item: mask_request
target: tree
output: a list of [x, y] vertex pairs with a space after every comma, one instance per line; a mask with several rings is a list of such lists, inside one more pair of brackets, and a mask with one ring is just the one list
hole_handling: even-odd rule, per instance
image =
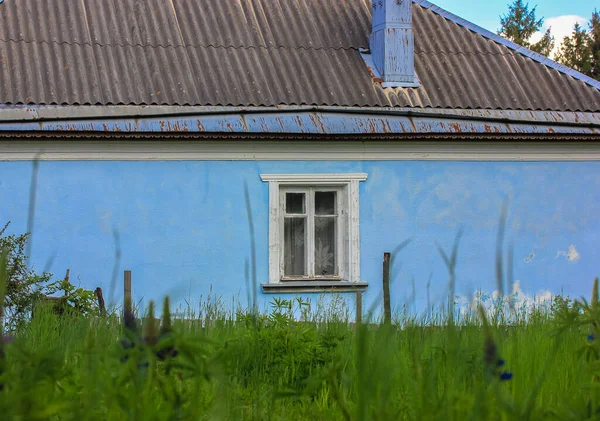
[[585, 29], [576, 22], [572, 35], [565, 37], [556, 55], [556, 60], [561, 63], [574, 69], [584, 74], [589, 75], [592, 68], [591, 38]]
[[590, 76], [595, 79], [600, 80], [600, 13], [596, 10], [592, 13], [592, 17], [589, 24], [590, 28], [591, 54], [592, 55], [591, 62], [591, 67]]
[[547, 29], [541, 40], [535, 43], [530, 42], [531, 37], [542, 28], [544, 19], [543, 18], [537, 19], [535, 6], [530, 11], [528, 3], [523, 3], [523, 0], [515, 0], [512, 5], [508, 5], [509, 9], [508, 14], [500, 17], [501, 24], [501, 28], [498, 34], [508, 39], [531, 50], [547, 56], [551, 53], [555, 45], [555, 41], [550, 28]]
[[600, 80], [600, 12], [594, 11], [590, 20], [588, 30], [577, 23], [574, 26], [572, 34], [564, 38], [562, 43], [556, 55], [557, 61], [595, 79]]

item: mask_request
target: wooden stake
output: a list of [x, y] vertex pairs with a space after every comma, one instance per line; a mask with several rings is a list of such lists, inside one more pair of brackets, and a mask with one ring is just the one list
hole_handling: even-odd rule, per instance
[[124, 273], [124, 300], [126, 303], [128, 299], [132, 304], [132, 274], [130, 270], [125, 270]]
[[[66, 270], [65, 281], [68, 282], [70, 281], [70, 269], [68, 269]], [[68, 292], [69, 291], [65, 290], [65, 294], [63, 295], [68, 296]]]
[[391, 323], [391, 311], [390, 288], [390, 260], [391, 254], [388, 252], [384, 253], [383, 266], [383, 293], [384, 315], [384, 323], [389, 324]]
[[97, 287], [94, 292], [97, 299], [100, 312], [101, 315], [104, 316], [106, 315], [105, 303], [104, 301], [102, 289], [99, 287]]

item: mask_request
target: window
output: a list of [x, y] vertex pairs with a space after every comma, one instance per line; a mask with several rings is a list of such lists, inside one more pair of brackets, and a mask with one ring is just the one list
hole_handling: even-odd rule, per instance
[[270, 216], [269, 223], [269, 284], [263, 284], [263, 290], [299, 289], [304, 290], [324, 288], [340, 288], [353, 289], [367, 284], [360, 281], [359, 194], [359, 182], [367, 179], [367, 174], [308, 174], [304, 175], [264, 174], [260, 177], [269, 183]]
[[283, 263], [283, 269], [282, 280], [324, 279], [341, 280], [343, 276], [343, 242], [341, 236], [344, 230], [340, 225], [345, 214], [344, 207], [338, 201], [342, 195], [340, 189], [327, 187], [317, 188], [310, 187], [300, 188], [289, 187], [281, 189], [280, 200], [281, 212], [283, 216], [283, 251], [282, 255]]

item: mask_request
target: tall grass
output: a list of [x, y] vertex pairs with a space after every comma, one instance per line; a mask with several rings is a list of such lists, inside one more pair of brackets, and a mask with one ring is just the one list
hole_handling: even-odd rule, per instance
[[549, 311], [532, 312], [528, 317], [507, 324], [488, 321], [485, 313], [457, 322], [425, 325], [411, 322], [390, 325], [364, 324], [355, 326], [340, 317], [312, 317], [313, 312], [305, 312], [301, 323], [296, 316], [307, 304], [300, 300], [278, 300], [268, 313], [240, 312], [236, 315], [211, 307], [210, 323], [174, 318], [168, 340], [178, 354], [160, 361], [152, 347], [164, 345], [139, 340], [134, 347], [122, 347], [122, 339], [127, 336], [119, 317], [80, 317], [68, 314], [59, 317], [43, 309], [17, 333], [13, 343], [5, 346], [4, 372], [0, 376], [0, 412], [2, 419], [41, 420], [99, 419], [116, 420], [226, 419], [283, 420], [305, 419], [350, 420], [484, 420], [597, 419], [600, 345], [590, 338], [599, 304], [561, 305]]

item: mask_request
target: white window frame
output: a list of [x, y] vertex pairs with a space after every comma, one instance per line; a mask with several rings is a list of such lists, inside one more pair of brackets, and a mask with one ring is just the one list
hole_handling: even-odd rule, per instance
[[[260, 174], [261, 179], [269, 184], [269, 284], [276, 284], [283, 286], [291, 280], [304, 280], [308, 283], [316, 282], [320, 279], [348, 283], [360, 283], [360, 237], [359, 214], [359, 182], [367, 180], [368, 174], [364, 173], [351, 173], [349, 174]], [[314, 276], [285, 278], [283, 271], [283, 244], [284, 196], [286, 190], [293, 190], [294, 187], [305, 189], [333, 189], [338, 192], [337, 202], [340, 207], [338, 211], [338, 265], [339, 277], [332, 277]]]
[[[346, 242], [347, 236], [346, 232], [347, 222], [346, 223], [347, 210], [346, 197], [344, 187], [338, 186], [322, 185], [324, 186], [280, 186], [280, 210], [282, 213], [279, 224], [279, 244], [284, 245], [284, 224], [287, 214], [285, 210], [286, 193], [301, 193], [305, 194], [305, 214], [307, 223], [305, 232], [306, 256], [306, 266], [307, 275], [303, 276], [285, 276], [285, 258], [284, 253], [280, 253], [280, 275], [281, 281], [335, 280], [342, 281], [345, 279]], [[315, 240], [314, 236], [315, 232], [315, 213], [314, 194], [320, 191], [332, 191], [336, 193], [336, 247], [335, 249], [336, 275], [318, 275], [314, 273], [315, 263]]]

